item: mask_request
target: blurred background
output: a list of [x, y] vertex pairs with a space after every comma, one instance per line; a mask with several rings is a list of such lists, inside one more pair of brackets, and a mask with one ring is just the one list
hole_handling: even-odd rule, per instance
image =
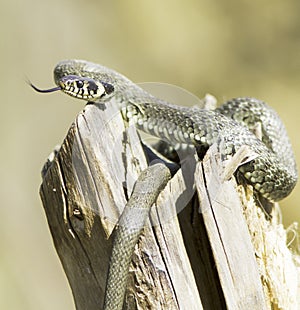
[[[83, 103], [61, 94], [41, 95], [34, 92], [26, 83], [27, 76], [40, 88], [53, 87], [52, 70], [58, 61], [68, 58], [80, 58], [103, 64], [123, 73], [135, 82], [162, 82], [177, 85], [200, 97], [208, 93], [213, 94], [220, 102], [238, 96], [252, 96], [266, 101], [276, 109], [285, 123], [293, 145], [299, 165], [300, 147], [300, 106], [300, 2], [296, 0], [229, 0], [225, 1], [207, 0], [178, 1], [174, 0], [129, 0], [109, 1], [91, 0], [87, 1], [67, 0], [37, 1], [31, 0], [2, 1], [0, 13], [1, 55], [1, 119], [0, 123], [1, 145], [1, 169], [0, 248], [0, 309], [74, 309], [71, 292], [55, 251], [39, 196], [40, 171], [48, 155], [56, 145], [61, 143], [76, 115], [83, 107]], [[285, 227], [296, 221], [300, 221], [300, 185], [281, 203]]]

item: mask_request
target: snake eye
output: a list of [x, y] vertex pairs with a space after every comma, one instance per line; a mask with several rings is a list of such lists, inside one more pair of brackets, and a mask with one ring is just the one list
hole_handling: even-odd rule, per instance
[[84, 82], [82, 80], [78, 80], [77, 82], [76, 80], [76, 84], [78, 88], [82, 88], [84, 86]]
[[92, 93], [96, 94], [99, 88], [97, 84], [96, 84], [94, 80], [89, 80], [89, 84], [88, 87], [89, 91], [94, 92]]

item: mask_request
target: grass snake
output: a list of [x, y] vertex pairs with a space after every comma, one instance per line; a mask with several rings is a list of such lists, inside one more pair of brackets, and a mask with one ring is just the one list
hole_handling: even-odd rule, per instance
[[[114, 97], [119, 106], [125, 121], [133, 121], [138, 129], [174, 144], [180, 143], [193, 145], [197, 148], [207, 148], [213, 144], [217, 143], [224, 158], [228, 158], [236, 153], [242, 146], [246, 145], [257, 155], [255, 159], [240, 166], [238, 170], [255, 191], [270, 201], [278, 201], [289, 195], [297, 181], [297, 169], [292, 149], [284, 126], [275, 111], [262, 101], [252, 98], [237, 98], [226, 102], [215, 110], [208, 110], [174, 105], [153, 96], [125, 77], [115, 71], [100, 65], [82, 60], [67, 60], [59, 63], [54, 69], [54, 77], [57, 87], [46, 90], [40, 90], [31, 84], [34, 89], [41, 92], [49, 92], [60, 90], [76, 98], [109, 104], [109, 100]], [[119, 246], [113, 249], [112, 260], [125, 255], [120, 252], [129, 233], [128, 230], [119, 230], [118, 241]], [[132, 250], [143, 225], [134, 233], [133, 244], [126, 246], [127, 257], [131, 258]], [[116, 305], [110, 306], [108, 301], [117, 298], [106, 296], [106, 304], [105, 309], [118, 309]], [[117, 280], [112, 281], [108, 280], [110, 291], [119, 290], [116, 285]], [[262, 134], [261, 140], [253, 133], [258, 123]], [[125, 289], [124, 284], [121, 289], [121, 301], [118, 306], [121, 310]], [[156, 198], [145, 203], [149, 209], [154, 202]], [[145, 182], [142, 186], [151, 187], [154, 183]], [[142, 204], [141, 200], [134, 198], [134, 203]], [[132, 209], [134, 204], [129, 201], [128, 208]], [[126, 221], [130, 223], [129, 217], [124, 215]], [[147, 216], [148, 212], [145, 212], [143, 219]]]

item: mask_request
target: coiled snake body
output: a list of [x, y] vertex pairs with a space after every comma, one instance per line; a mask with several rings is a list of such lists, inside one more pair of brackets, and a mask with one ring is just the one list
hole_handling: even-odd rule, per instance
[[[237, 168], [246, 180], [257, 192], [270, 201], [278, 201], [287, 196], [295, 186], [297, 179], [297, 171], [293, 152], [285, 128], [276, 113], [263, 102], [253, 98], [238, 98], [227, 102], [215, 110], [194, 109], [174, 105], [153, 96], [143, 90], [138, 86], [117, 72], [100, 65], [80, 60], [67, 60], [59, 63], [54, 70], [54, 77], [57, 87], [49, 90], [40, 90], [32, 85], [32, 87], [41, 92], [49, 92], [57, 90], [61, 90], [74, 97], [89, 101], [105, 102], [109, 103], [109, 99], [113, 96], [120, 106], [124, 120], [133, 121], [138, 128], [173, 144], [178, 143], [190, 144], [196, 147], [207, 148], [215, 143], [219, 144], [221, 153], [225, 158], [234, 154], [244, 145], [248, 146], [257, 156], [252, 160]], [[121, 309], [126, 285], [123, 278], [122, 288], [117, 287], [115, 280], [111, 284], [110, 293], [112, 289], [114, 294], [106, 296], [105, 309]], [[131, 227], [122, 231], [118, 247], [114, 255], [120, 254], [122, 249], [122, 240], [126, 239]], [[258, 123], [261, 128], [262, 140], [258, 139], [253, 132]], [[126, 265], [131, 258], [132, 248], [126, 250], [127, 255], [119, 255], [120, 259], [126, 258]], [[115, 303], [110, 296], [115, 296], [117, 290], [118, 299]], [[134, 233], [132, 240], [136, 240], [140, 231]], [[128, 276], [121, 274], [120, 279]], [[116, 264], [120, 264], [120, 260]]]

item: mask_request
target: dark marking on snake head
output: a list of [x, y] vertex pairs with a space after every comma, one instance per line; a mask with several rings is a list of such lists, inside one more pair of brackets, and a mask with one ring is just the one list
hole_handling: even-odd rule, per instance
[[114, 90], [114, 86], [111, 84], [102, 82], [102, 84], [104, 88], [107, 95], [111, 94]]

